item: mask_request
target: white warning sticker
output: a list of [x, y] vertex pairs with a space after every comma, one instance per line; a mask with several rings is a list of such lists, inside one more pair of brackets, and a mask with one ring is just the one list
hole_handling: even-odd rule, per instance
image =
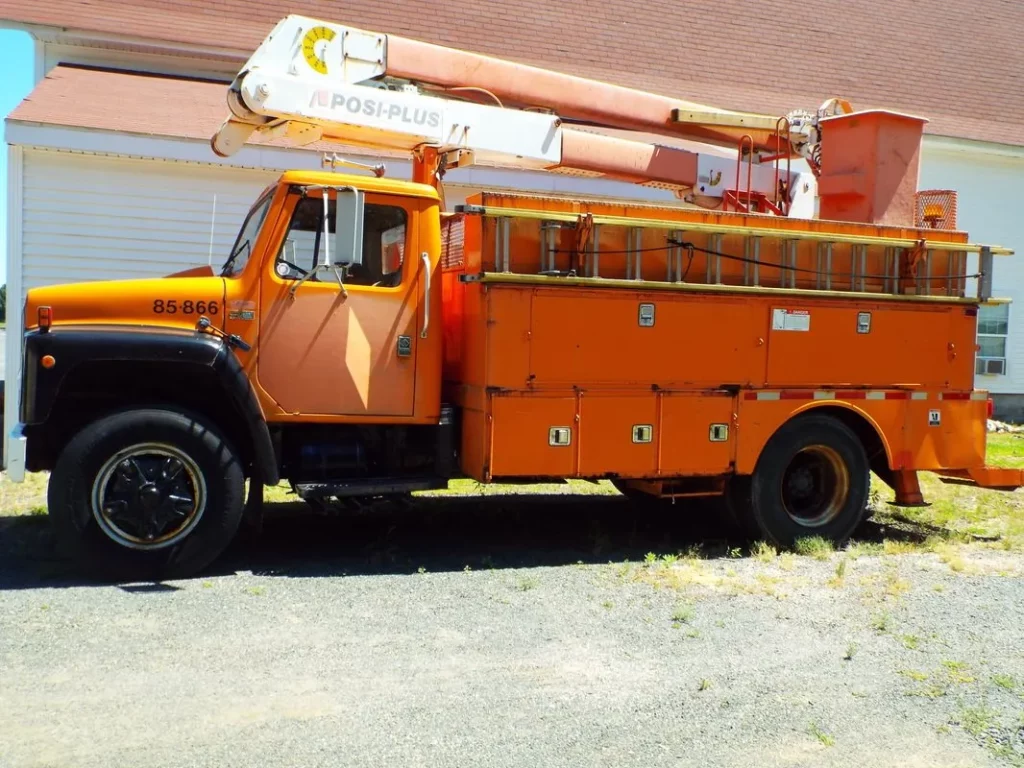
[[774, 308], [773, 315], [772, 329], [779, 331], [799, 331], [806, 332], [810, 330], [810, 312], [803, 310], [791, 310]]

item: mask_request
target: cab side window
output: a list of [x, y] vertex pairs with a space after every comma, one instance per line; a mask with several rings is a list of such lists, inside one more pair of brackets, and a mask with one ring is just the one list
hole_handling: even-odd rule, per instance
[[[393, 287], [400, 284], [406, 246], [407, 230], [407, 213], [402, 207], [365, 203], [362, 264], [352, 266], [345, 281], [347, 285], [361, 285], [381, 287]], [[321, 198], [308, 197], [300, 200], [295, 209], [275, 266], [277, 274], [284, 279], [299, 279], [317, 264], [325, 246], [323, 232], [323, 203]], [[329, 203], [329, 232], [334, 233], [334, 200]], [[331, 274], [323, 274], [309, 279], [334, 282]]]

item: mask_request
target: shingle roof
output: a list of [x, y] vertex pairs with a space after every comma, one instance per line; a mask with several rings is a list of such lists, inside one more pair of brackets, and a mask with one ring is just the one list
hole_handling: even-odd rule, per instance
[[394, 33], [659, 92], [730, 109], [780, 114], [794, 108], [811, 108], [832, 95], [848, 97], [857, 108], [885, 107], [929, 117], [929, 133], [1024, 146], [1024, 49], [1018, 38], [1024, 26], [1024, 4], [1015, 0], [822, 0], [818, 3], [790, 0], [754, 4], [746, 0], [582, 0], [570, 3], [547, 0], [389, 0], [386, 4], [375, 0], [307, 0], [300, 6], [278, 0], [132, 0], [3, 0], [0, 19], [212, 47], [246, 56], [280, 18], [292, 11], [382, 32]]
[[[57, 65], [8, 116], [10, 121], [86, 128], [144, 135], [161, 136], [209, 141], [228, 114], [226, 102], [227, 83], [221, 83]], [[358, 150], [327, 142], [316, 142], [304, 148], [319, 151], [337, 151], [381, 157], [404, 157], [399, 152]], [[270, 146], [289, 146], [287, 139], [265, 142]]]

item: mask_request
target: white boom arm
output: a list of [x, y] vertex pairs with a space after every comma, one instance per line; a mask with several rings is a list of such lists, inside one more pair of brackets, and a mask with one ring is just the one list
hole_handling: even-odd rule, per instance
[[[228, 103], [231, 115], [211, 140], [213, 150], [222, 157], [236, 153], [254, 134], [264, 139], [286, 136], [300, 144], [326, 139], [349, 145], [410, 151], [429, 145], [446, 154], [446, 168], [473, 163], [616, 178], [681, 191], [691, 190], [710, 198], [721, 197], [725, 189], [735, 186], [736, 161], [730, 158], [592, 133], [567, 127], [559, 116], [530, 104], [522, 108], [505, 108], [493, 93], [485, 92], [495, 106], [425, 94], [416, 83], [388, 80], [388, 36], [294, 15], [280, 21], [242, 68], [229, 88]], [[771, 166], [753, 164], [750, 189], [774, 196], [777, 176]], [[429, 46], [437, 58], [422, 67], [438, 69], [438, 81], [453, 75], [441, 71], [463, 52]], [[807, 184], [796, 184], [797, 174], [780, 173], [788, 188], [798, 191]], [[478, 98], [482, 88], [465, 88]], [[537, 69], [556, 78], [564, 76]], [[679, 101], [685, 107], [700, 106]], [[744, 186], [748, 168], [743, 168]]]

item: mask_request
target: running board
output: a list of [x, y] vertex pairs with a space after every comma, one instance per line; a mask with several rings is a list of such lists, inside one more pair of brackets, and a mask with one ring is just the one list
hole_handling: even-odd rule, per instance
[[983, 488], [996, 490], [1013, 491], [1024, 486], [1024, 470], [1018, 469], [987, 466], [964, 470], [944, 470], [935, 472], [942, 482], [949, 484], [972, 485]]
[[443, 478], [415, 478], [398, 480], [387, 478], [363, 479], [356, 481], [344, 481], [320, 483], [314, 482], [294, 483], [294, 490], [301, 499], [361, 496], [372, 496], [407, 493], [418, 491], [444, 489], [448, 488], [448, 481]]

